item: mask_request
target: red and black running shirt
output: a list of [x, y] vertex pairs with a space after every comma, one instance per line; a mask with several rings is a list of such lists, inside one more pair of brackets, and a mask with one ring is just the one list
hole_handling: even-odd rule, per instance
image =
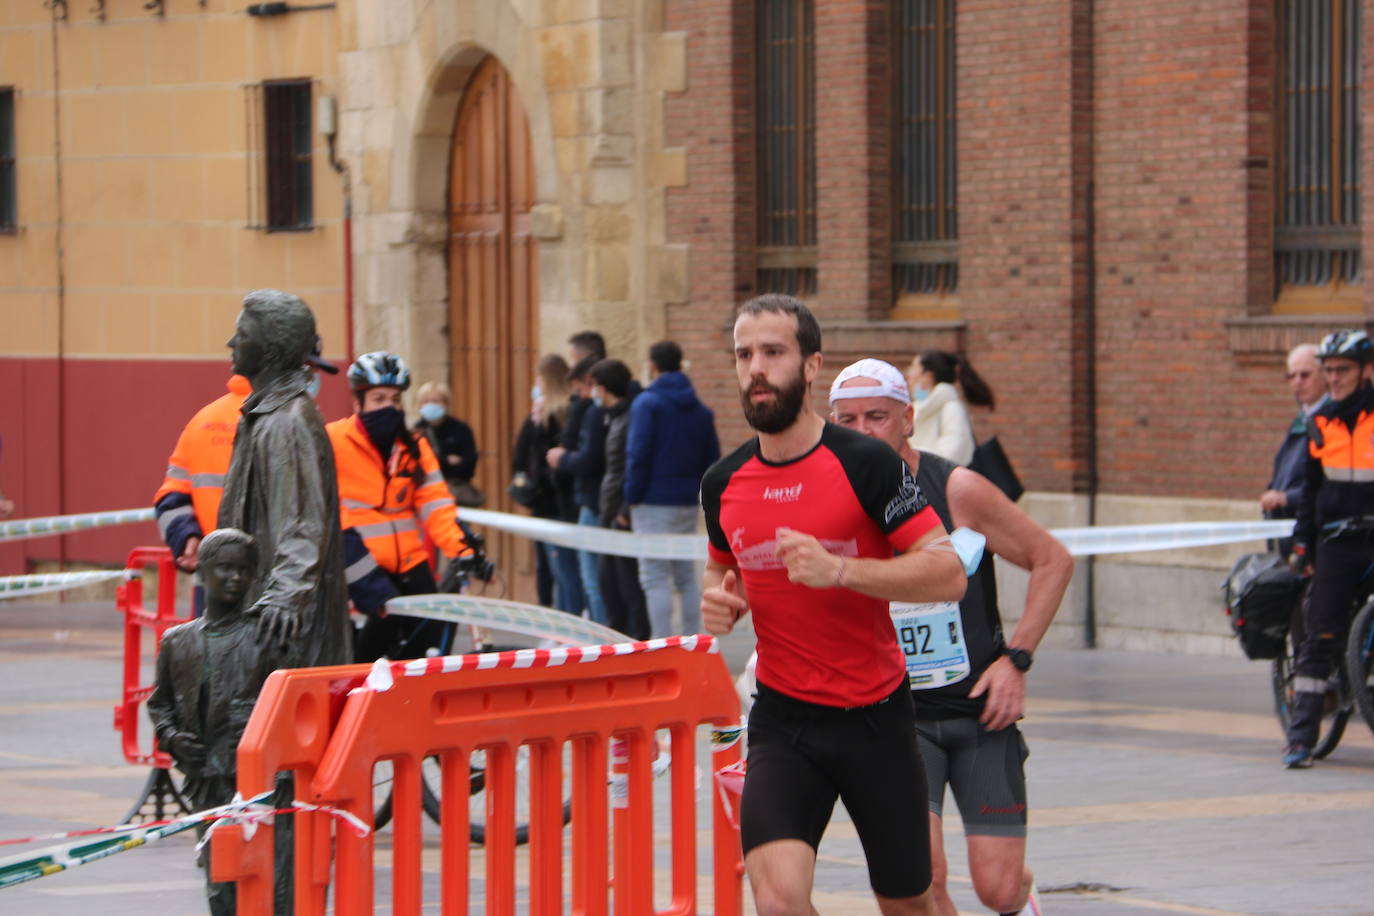
[[709, 554], [716, 563], [739, 568], [757, 634], [757, 677], [760, 683], [800, 700], [828, 706], [849, 707], [872, 704], [890, 694], [907, 674], [886, 601], [842, 588], [815, 589], [792, 583], [777, 553], [777, 529], [788, 528], [814, 536], [833, 554], [850, 557], [887, 558], [908, 548], [940, 523], [904, 461], [885, 443], [827, 422], [818, 445], [800, 458], [779, 464], [761, 458], [757, 437], [713, 465], [702, 481], [702, 500], [710, 542]]

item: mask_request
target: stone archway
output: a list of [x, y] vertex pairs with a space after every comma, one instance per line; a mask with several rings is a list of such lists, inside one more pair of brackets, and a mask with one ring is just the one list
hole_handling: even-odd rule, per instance
[[[539, 330], [537, 245], [531, 231], [531, 209], [536, 202], [535, 171], [528, 121], [516, 87], [496, 56], [487, 56], [474, 70], [463, 91], [452, 129], [448, 200], [448, 270], [450, 370], [454, 414], [471, 423], [482, 454], [477, 481], [488, 496], [487, 508], [515, 511], [506, 492], [514, 441], [529, 407], [527, 395], [538, 357]], [[529, 597], [533, 560], [529, 540], [492, 533], [491, 553], [498, 561], [510, 585], [523, 597]]]

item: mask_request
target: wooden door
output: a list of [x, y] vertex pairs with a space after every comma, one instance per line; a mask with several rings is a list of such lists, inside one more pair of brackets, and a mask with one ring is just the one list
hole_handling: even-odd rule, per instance
[[[487, 509], [517, 511], [506, 493], [514, 441], [530, 406], [528, 397], [538, 357], [538, 302], [536, 244], [532, 236], [530, 212], [536, 194], [528, 122], [515, 87], [497, 58], [488, 57], [475, 71], [464, 92], [453, 130], [449, 199], [450, 227], [448, 259], [450, 303], [451, 380], [454, 414], [472, 425], [480, 454], [476, 482], [487, 495]], [[533, 550], [530, 540], [488, 531], [488, 550], [508, 584], [506, 597], [533, 600]]]

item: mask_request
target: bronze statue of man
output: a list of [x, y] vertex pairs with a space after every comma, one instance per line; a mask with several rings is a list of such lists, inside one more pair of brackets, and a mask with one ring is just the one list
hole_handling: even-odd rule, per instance
[[307, 392], [309, 373], [303, 366], [316, 338], [314, 314], [299, 297], [270, 288], [247, 294], [231, 341], [234, 372], [250, 380], [253, 392], [244, 402], [218, 517], [218, 526], [238, 528], [254, 536], [259, 548], [258, 572], [248, 589], [246, 615], [256, 618], [259, 638], [285, 646], [283, 667], [305, 667], [345, 663], [351, 660], [351, 627], [348, 615], [337, 485], [333, 454], [318, 407]]

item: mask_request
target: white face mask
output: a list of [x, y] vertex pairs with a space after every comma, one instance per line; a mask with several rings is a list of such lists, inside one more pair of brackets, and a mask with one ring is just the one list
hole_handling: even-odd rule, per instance
[[306, 393], [311, 399], [315, 399], [321, 391], [321, 380], [317, 372], [311, 372], [311, 376], [306, 389]]

